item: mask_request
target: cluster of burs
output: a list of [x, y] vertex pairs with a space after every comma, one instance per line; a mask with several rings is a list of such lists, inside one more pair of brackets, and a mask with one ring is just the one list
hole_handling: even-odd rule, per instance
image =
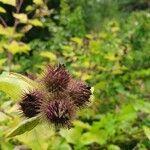
[[75, 117], [77, 111], [85, 107], [88, 103], [90, 98], [91, 92], [90, 87], [86, 85], [87, 84], [79, 80], [74, 79], [70, 74], [65, 68], [64, 65], [53, 66], [49, 65], [48, 64], [43, 72], [41, 78], [39, 78], [32, 76], [31, 78], [42, 88], [36, 88], [23, 93], [23, 95], [19, 103], [20, 109], [23, 115], [28, 118], [34, 117], [38, 115], [49, 123], [55, 125], [55, 126], [64, 127], [70, 128], [72, 125], [72, 121]]

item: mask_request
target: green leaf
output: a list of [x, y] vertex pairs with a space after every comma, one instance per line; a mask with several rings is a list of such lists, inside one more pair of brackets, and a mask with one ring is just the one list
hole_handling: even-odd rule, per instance
[[126, 122], [127, 121], [132, 121], [136, 119], [137, 118], [137, 114], [134, 108], [131, 104], [130, 104], [123, 106], [123, 107], [117, 116], [117, 119], [120, 121]]
[[33, 2], [37, 5], [42, 5], [43, 4], [43, 0], [33, 0]]
[[77, 127], [81, 128], [82, 129], [88, 129], [88, 131], [91, 127], [88, 123], [84, 123], [84, 122], [78, 120], [77, 122], [77, 120], [72, 123]]
[[28, 91], [26, 90], [32, 89], [34, 88], [34, 84], [35, 84], [33, 81], [26, 77], [22, 75], [15, 73], [8, 73], [6, 72], [0, 75], [0, 91], [3, 91], [4, 92], [13, 99], [16, 100], [18, 100], [21, 96], [23, 91]]
[[143, 101], [139, 99], [139, 100], [135, 102], [134, 107], [137, 111], [140, 111], [145, 113], [149, 113], [150, 115], [150, 103], [146, 101]]
[[150, 128], [146, 126], [144, 126], [143, 129], [145, 134], [150, 141]]
[[61, 129], [60, 132], [59, 132], [62, 137], [65, 138], [68, 143], [77, 144], [78, 143], [81, 136], [81, 134], [82, 130], [78, 128], [73, 128], [69, 130], [63, 129]]
[[34, 9], [34, 7], [30, 5], [29, 5], [24, 9], [28, 12], [29, 11], [33, 11]]
[[7, 59], [5, 58], [1, 59], [0, 60], [0, 67], [5, 63]]
[[77, 37], [74, 37], [70, 39], [72, 40], [72, 41], [76, 43], [80, 46], [82, 45], [82, 39], [81, 39]]
[[7, 137], [11, 137], [23, 134], [24, 133], [31, 130], [38, 125], [40, 119], [39, 118], [41, 117], [37, 116], [35, 117], [30, 118], [26, 120], [25, 120], [19, 124], [19, 125], [8, 134]]
[[47, 51], [44, 51], [40, 53], [40, 56], [47, 58], [51, 61], [56, 61], [57, 58], [56, 55], [51, 52]]
[[11, 34], [14, 34], [13, 28], [11, 27], [4, 28], [0, 23], [0, 35], [3, 35], [9, 37], [13, 35]]
[[6, 10], [2, 7], [0, 7], [0, 13], [6, 13]]
[[33, 20], [29, 20], [29, 23], [34, 26], [37, 26], [42, 27], [43, 25], [41, 21], [37, 19], [31, 19]]
[[0, 0], [0, 2], [5, 3], [3, 4], [7, 4], [12, 6], [16, 6], [16, 0]]
[[107, 140], [108, 136], [106, 132], [104, 131], [106, 130], [99, 130], [99, 131], [95, 133], [91, 132], [89, 132], [83, 133], [81, 139], [80, 137], [80, 141], [81, 141], [83, 145], [88, 145], [93, 143], [97, 143], [101, 145], [105, 144]]
[[13, 13], [13, 16], [17, 19], [22, 23], [27, 23], [28, 19], [27, 15], [22, 13], [18, 14], [17, 13]]
[[116, 145], [109, 145], [108, 148], [108, 150], [121, 150], [119, 149], [121, 148]]
[[30, 51], [30, 46], [29, 45], [22, 42], [13, 41], [9, 44], [5, 44], [4, 47], [13, 54], [20, 53], [28, 53], [26, 52]]

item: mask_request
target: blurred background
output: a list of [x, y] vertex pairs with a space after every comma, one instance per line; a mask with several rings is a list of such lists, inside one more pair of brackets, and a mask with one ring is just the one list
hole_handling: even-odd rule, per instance
[[53, 128], [48, 127], [45, 125], [39, 125], [31, 131], [19, 136], [12, 138], [6, 138], [5, 135], [11, 129], [20, 121], [20, 117], [17, 112], [16, 105], [17, 101], [12, 100], [2, 92], [0, 92], [0, 150], [94, 150], [150, 150], [150, 0], [0, 0], [0, 72], [8, 71], [17, 72], [23, 74], [33, 73], [38, 75], [46, 64], [65, 64], [67, 69], [78, 79], [82, 79], [92, 86], [92, 91], [91, 102], [87, 108], [79, 112], [73, 128], [69, 130], [63, 129], [56, 133]]

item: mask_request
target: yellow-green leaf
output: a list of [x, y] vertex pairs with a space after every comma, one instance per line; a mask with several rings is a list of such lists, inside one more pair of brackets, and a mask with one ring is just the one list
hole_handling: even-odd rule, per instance
[[5, 58], [1, 59], [0, 60], [0, 67], [5, 63], [7, 59]]
[[34, 26], [37, 26], [42, 27], [43, 25], [41, 21], [37, 19], [31, 19], [33, 20], [29, 20], [29, 23]]
[[0, 75], [0, 91], [2, 91], [12, 98], [12, 99], [17, 100], [21, 97], [22, 93], [22, 92], [27, 91], [30, 89], [33, 89], [35, 85], [34, 86], [34, 82], [30, 79], [22, 75], [15, 73], [11, 73], [5, 72]]
[[145, 134], [150, 141], [150, 128], [146, 126], [144, 126], [143, 129]]
[[18, 14], [17, 13], [13, 13], [13, 16], [17, 19], [22, 23], [27, 23], [28, 19], [27, 15], [22, 13]]
[[10, 27], [4, 28], [1, 24], [0, 27], [0, 35], [3, 35], [9, 37], [13, 35], [13, 31], [14, 32], [12, 27]]
[[27, 11], [33, 11], [34, 9], [34, 7], [30, 5], [29, 5], [24, 9]]
[[38, 125], [40, 119], [39, 118], [41, 117], [37, 116], [35, 117], [30, 118], [26, 120], [25, 120], [19, 124], [19, 125], [8, 134], [7, 137], [11, 137], [23, 134], [24, 133], [31, 130]]
[[16, 6], [16, 0], [0, 0], [0, 2], [5, 3], [3, 4], [7, 4], [12, 6]]
[[4, 47], [13, 54], [20, 53], [28, 53], [26, 52], [30, 51], [30, 46], [22, 42], [13, 41], [9, 44], [5, 44]]
[[78, 120], [77, 122], [77, 120], [72, 123], [77, 127], [79, 127], [83, 129], [90, 129], [91, 127], [88, 123], [84, 123], [84, 122]]
[[47, 58], [51, 61], [55, 61], [57, 59], [56, 55], [51, 52], [47, 51], [44, 51], [40, 53], [40, 56]]
[[42, 5], [43, 4], [43, 0], [33, 0], [33, 2], [37, 5]]
[[73, 37], [72, 39], [71, 37], [71, 41], [75, 42], [76, 43], [80, 46], [81, 46], [83, 42], [82, 43], [82, 39], [77, 37]]
[[2, 7], [0, 7], [0, 13], [6, 13], [6, 10]]

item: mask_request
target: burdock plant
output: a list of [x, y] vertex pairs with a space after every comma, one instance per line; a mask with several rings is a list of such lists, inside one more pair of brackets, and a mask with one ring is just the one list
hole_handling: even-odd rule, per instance
[[82, 81], [77, 80], [72, 77], [69, 72], [65, 69], [64, 65], [54, 66], [48, 65], [43, 72], [40, 78], [34, 78], [34, 82], [37, 82], [38, 87], [40, 87], [40, 88], [29, 90], [23, 93], [23, 94], [19, 103], [20, 109], [22, 113], [25, 117], [30, 118], [40, 115], [42, 119], [47, 120], [45, 121], [51, 124], [52, 124], [57, 127], [66, 127], [70, 128], [72, 125], [72, 121], [75, 117], [77, 111], [83, 108], [88, 104], [89, 100], [91, 94], [90, 87], [88, 86]]

